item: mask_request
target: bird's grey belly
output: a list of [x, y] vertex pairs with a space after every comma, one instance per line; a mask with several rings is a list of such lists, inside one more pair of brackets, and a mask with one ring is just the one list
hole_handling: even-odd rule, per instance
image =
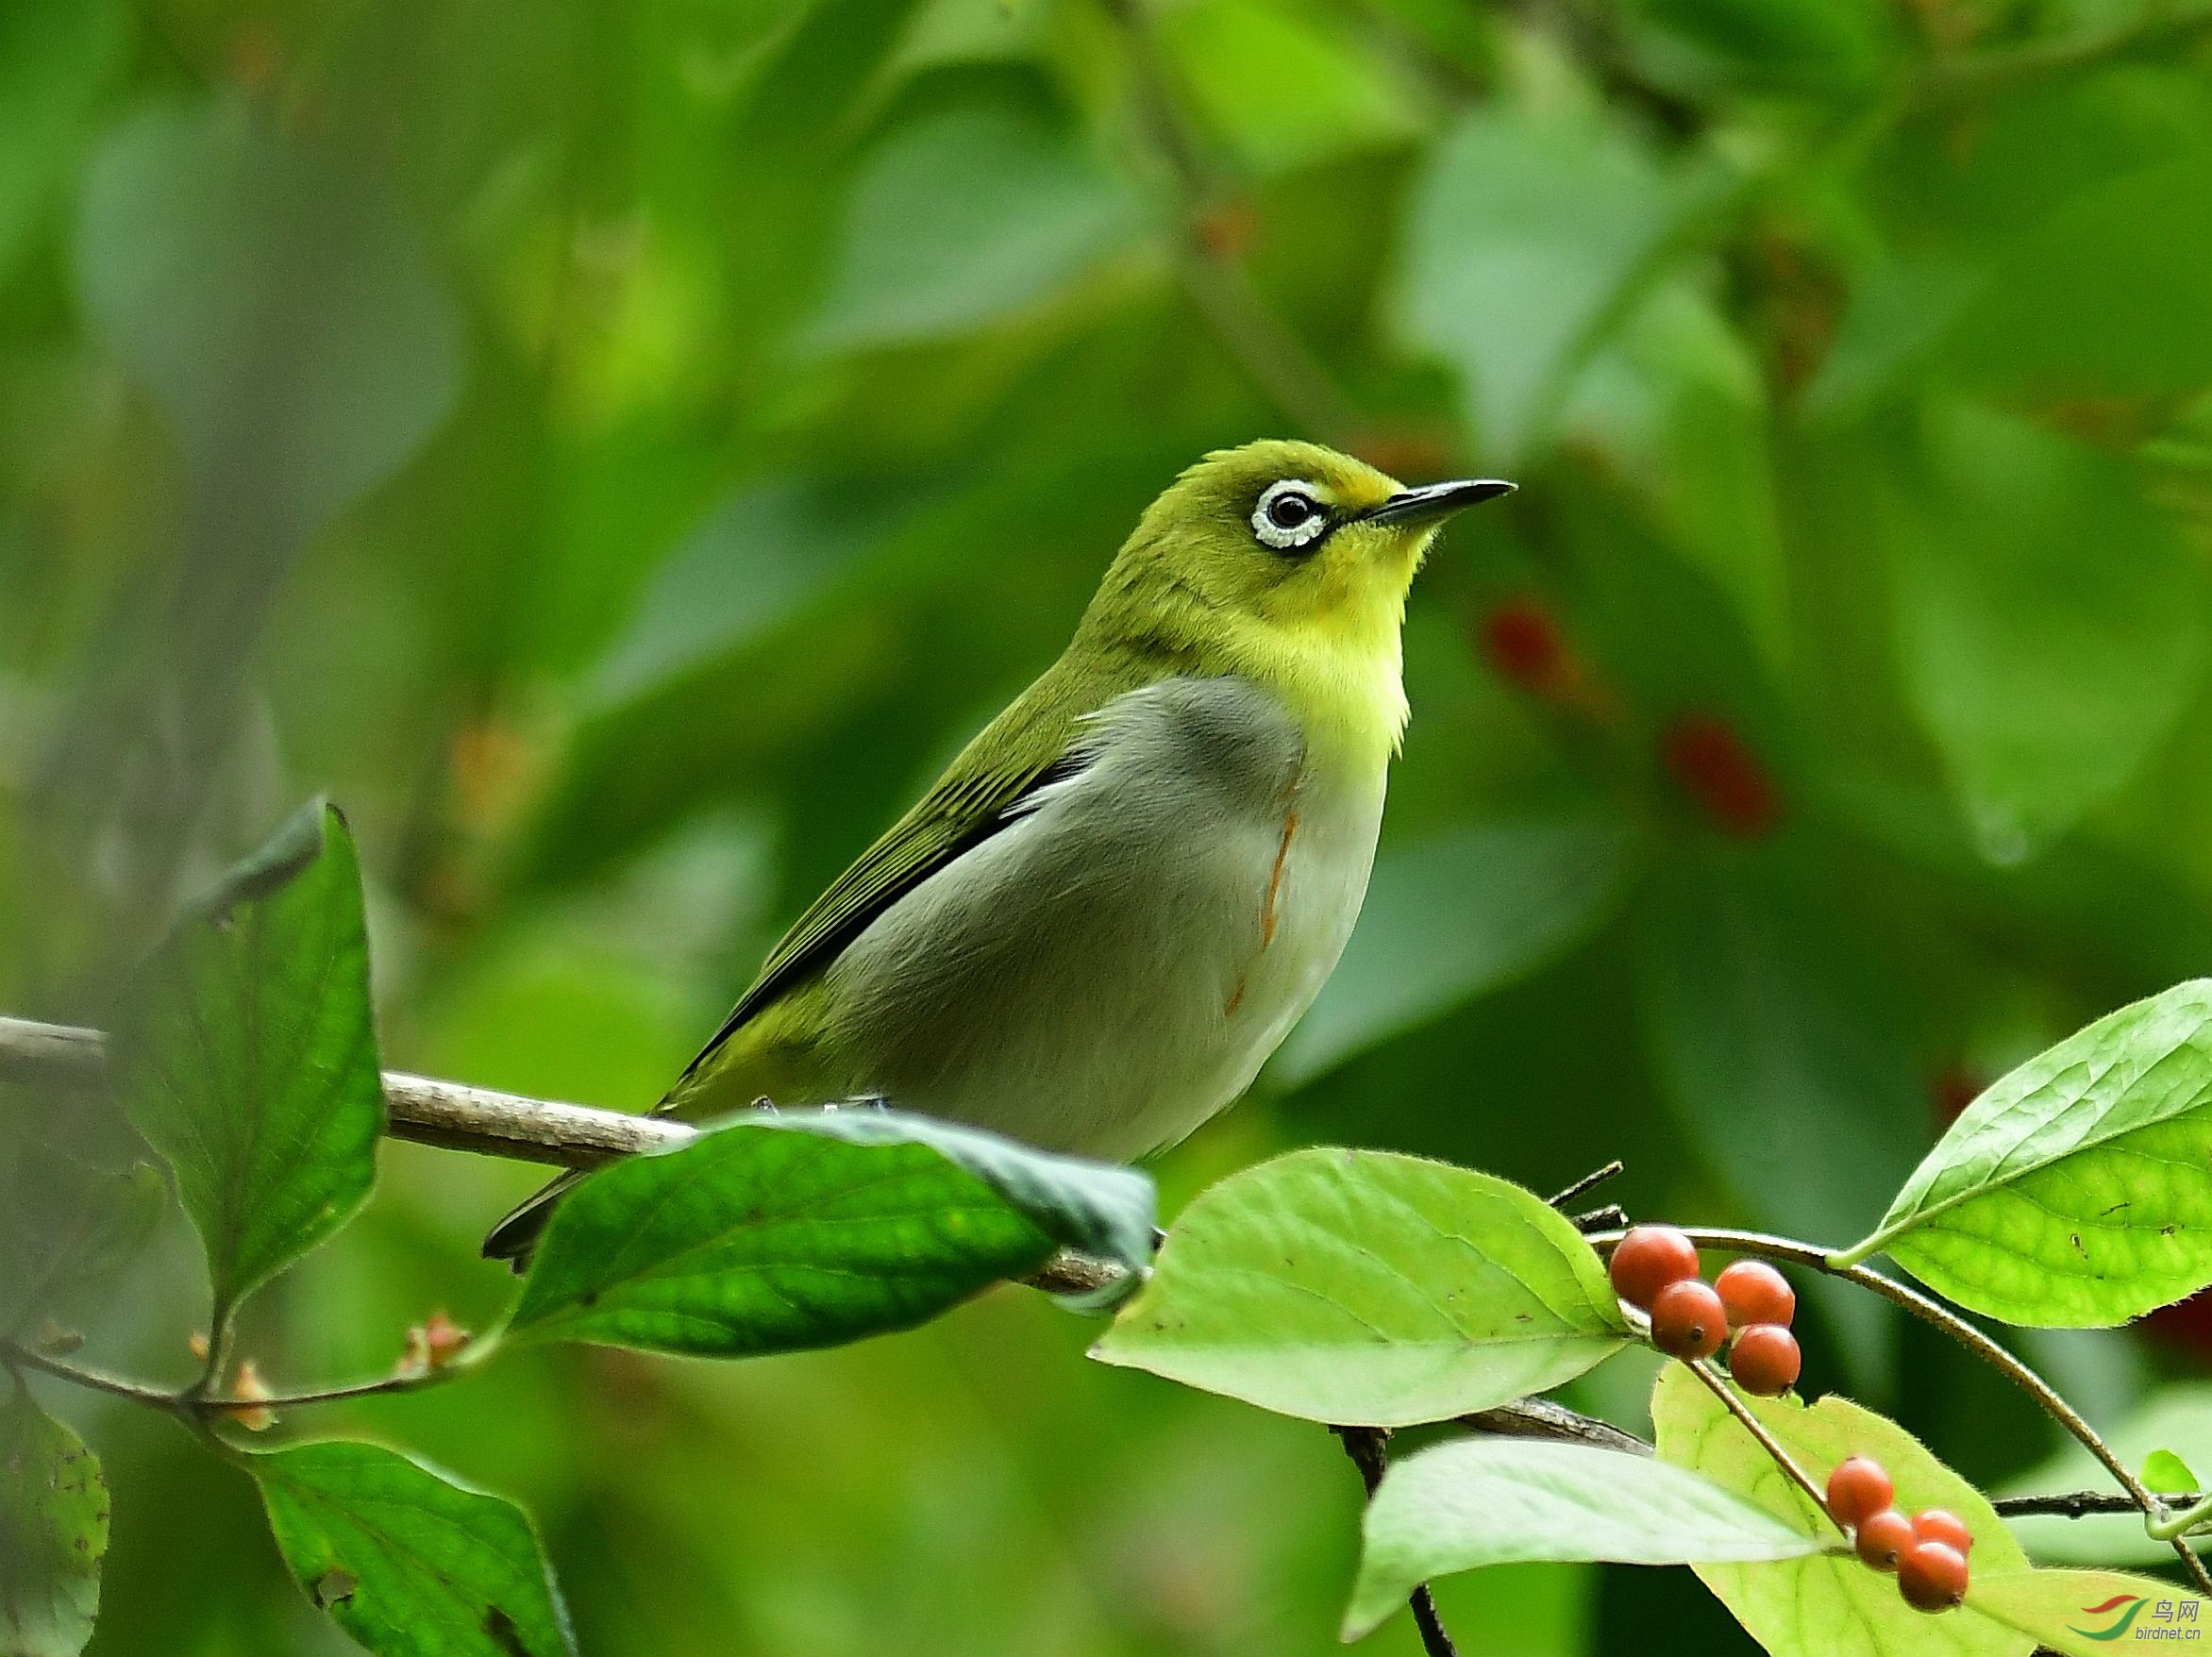
[[828, 974], [829, 1013], [843, 1050], [862, 1056], [863, 1084], [903, 1105], [998, 1130], [1038, 1145], [1122, 1160], [1178, 1140], [1241, 1093], [1332, 968], [1363, 896], [1382, 805], [1382, 777], [1320, 785], [1297, 726], [1269, 695], [1240, 679], [1171, 679], [1121, 696], [1093, 720], [1081, 745], [1088, 763], [1036, 794], [1013, 822], [915, 888], [849, 944]]

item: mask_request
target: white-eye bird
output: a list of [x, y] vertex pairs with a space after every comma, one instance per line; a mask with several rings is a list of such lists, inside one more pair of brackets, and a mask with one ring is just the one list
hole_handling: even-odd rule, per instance
[[[1270, 440], [1207, 456], [1153, 502], [1116, 556], [1064, 654], [958, 755], [943, 778], [801, 915], [661, 1109], [699, 1119], [766, 1100], [796, 1107], [864, 1096], [993, 1130], [1047, 1148], [1126, 1161], [1176, 1143], [1241, 1095], [1324, 983], [1352, 929], [1368, 880], [1391, 761], [1407, 722], [1399, 637], [1408, 591], [1443, 518], [1513, 486], [1481, 479], [1406, 488], [1366, 463], [1314, 444]], [[494, 1229], [486, 1254], [524, 1256], [564, 1181], [558, 1181]]]

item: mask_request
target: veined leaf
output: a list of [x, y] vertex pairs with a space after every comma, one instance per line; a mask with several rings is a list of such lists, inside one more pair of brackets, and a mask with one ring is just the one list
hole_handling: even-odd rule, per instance
[[1037, 1152], [980, 1130], [887, 1112], [846, 1111], [742, 1115], [674, 1152], [629, 1159], [599, 1172], [561, 1203], [539, 1248], [511, 1326], [515, 1332], [712, 1356], [736, 1356], [811, 1348], [915, 1326], [995, 1281], [1031, 1272], [1063, 1243], [1123, 1261], [1134, 1276], [1149, 1254], [1153, 1200], [1149, 1180], [1131, 1171]]
[[1836, 1258], [1852, 1264], [1883, 1249], [1921, 1280], [1971, 1310], [2017, 1323], [2056, 1327], [2116, 1325], [2212, 1283], [2212, 980], [2194, 980], [2105, 1016], [2001, 1079], [1968, 1108], [1907, 1181], [1875, 1232]]
[[1363, 1558], [1342, 1629], [1347, 1640], [1366, 1634], [1402, 1603], [1416, 1584], [1451, 1572], [1515, 1561], [1606, 1562], [1655, 1565], [1793, 1559], [1817, 1552], [1839, 1540], [1785, 1521], [1693, 1473], [1651, 1458], [1584, 1446], [1478, 1437], [1436, 1446], [1391, 1466], [1365, 1515]]
[[90, 1638], [99, 1603], [101, 1565], [109, 1540], [109, 1498], [97, 1459], [69, 1428], [46, 1415], [20, 1382], [0, 1406], [0, 1652], [8, 1657], [75, 1657]]
[[[2036, 1643], [2004, 1620], [1977, 1611], [1971, 1592], [1965, 1609], [1934, 1618], [1903, 1603], [1893, 1578], [1877, 1574], [1846, 1551], [1773, 1564], [1693, 1565], [1696, 1573], [1774, 1657], [2027, 1657]], [[1891, 1474], [1897, 1504], [1907, 1512], [1938, 1506], [1959, 1515], [1972, 1534], [1974, 1579], [2026, 1570], [2027, 1558], [1986, 1500], [1899, 1426], [1839, 1397], [1829, 1396], [1809, 1408], [1792, 1399], [1744, 1401], [1771, 1434], [1818, 1482], [1853, 1453], [1873, 1457]], [[1690, 1469], [1797, 1528], [1810, 1529], [1829, 1523], [1741, 1423], [1684, 1365], [1668, 1364], [1653, 1391], [1652, 1411], [1659, 1456], [1673, 1465]]]
[[252, 1457], [273, 1532], [289, 1569], [314, 1603], [377, 1657], [570, 1657], [578, 1648], [529, 1519], [513, 1504], [452, 1482], [395, 1451], [362, 1443], [324, 1441]]
[[218, 1307], [227, 1308], [345, 1223], [369, 1196], [385, 1113], [369, 996], [366, 938], [357, 860], [343, 818], [319, 799], [311, 802], [179, 922], [144, 968], [117, 1023], [114, 1055], [119, 1094], [140, 1132], [172, 1165], [183, 1205], [201, 1233]]
[[1235, 1175], [1202, 1193], [1175, 1222], [1148, 1283], [1124, 1306], [1092, 1355], [1293, 1415], [1336, 1424], [1394, 1426], [1446, 1419], [1558, 1384], [1609, 1357], [1630, 1335], [1598, 1257], [1568, 1222], [1526, 1190], [1482, 1173], [1404, 1155], [1318, 1147], [1292, 1153]]

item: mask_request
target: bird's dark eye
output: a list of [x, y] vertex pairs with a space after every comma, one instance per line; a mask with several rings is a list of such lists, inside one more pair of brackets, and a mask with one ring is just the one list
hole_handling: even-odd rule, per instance
[[1258, 499], [1251, 515], [1252, 531], [1263, 544], [1278, 551], [1298, 551], [1313, 545], [1329, 526], [1325, 509], [1308, 486], [1296, 481], [1282, 481], [1270, 486]]

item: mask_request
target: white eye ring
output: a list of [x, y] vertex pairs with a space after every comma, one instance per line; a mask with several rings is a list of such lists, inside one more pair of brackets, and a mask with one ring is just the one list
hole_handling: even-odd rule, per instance
[[1298, 480], [1282, 480], [1269, 486], [1259, 498], [1249, 519], [1254, 535], [1263, 544], [1279, 551], [1296, 550], [1315, 543], [1330, 528], [1327, 512], [1311, 485]]

